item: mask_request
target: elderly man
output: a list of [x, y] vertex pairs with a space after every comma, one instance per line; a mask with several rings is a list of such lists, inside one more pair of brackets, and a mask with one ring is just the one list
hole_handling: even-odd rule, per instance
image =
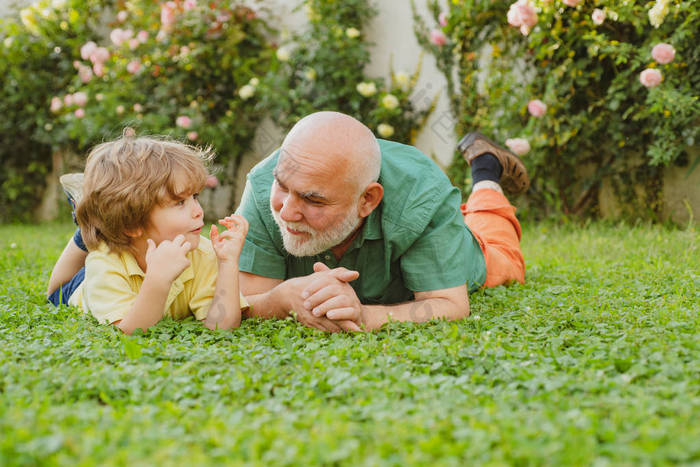
[[468, 202], [460, 207], [461, 194], [433, 162], [414, 147], [376, 139], [370, 129], [352, 117], [336, 112], [318, 112], [301, 119], [286, 136], [281, 148], [251, 170], [238, 211], [251, 223], [240, 261], [241, 289], [251, 306], [248, 316], [283, 318], [292, 313], [305, 325], [327, 331], [379, 329], [387, 320], [420, 322], [435, 318], [459, 319], [469, 316], [469, 290], [524, 280], [524, 263], [519, 244], [521, 232], [514, 209], [506, 199], [498, 182], [512, 191], [522, 191], [530, 184], [524, 167], [519, 158], [475, 132], [460, 141], [460, 149], [471, 165], [474, 187]]

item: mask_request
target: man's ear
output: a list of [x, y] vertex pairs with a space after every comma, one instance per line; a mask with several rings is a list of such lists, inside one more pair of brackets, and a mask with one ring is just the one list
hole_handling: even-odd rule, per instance
[[359, 209], [359, 216], [363, 218], [368, 216], [379, 204], [383, 197], [384, 190], [382, 185], [376, 182], [372, 182], [365, 190], [360, 198]]

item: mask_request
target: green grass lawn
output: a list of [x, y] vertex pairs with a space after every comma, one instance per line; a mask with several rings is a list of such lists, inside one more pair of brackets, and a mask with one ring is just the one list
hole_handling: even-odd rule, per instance
[[0, 465], [23, 464], [231, 464], [304, 465], [313, 463], [363, 465], [442, 464], [655, 464], [700, 462], [700, 251], [697, 230], [678, 231], [656, 226], [614, 226], [593, 224], [583, 228], [542, 225], [526, 227], [523, 244], [528, 265], [527, 285], [493, 289], [472, 296], [472, 317], [460, 322], [436, 322], [421, 325], [393, 323], [376, 333], [326, 335], [289, 321], [271, 322], [251, 320], [234, 332], [210, 332], [194, 321], [163, 322], [144, 335], [126, 337], [69, 307], [56, 309], [44, 304], [43, 291], [52, 265], [72, 231], [71, 225], [0, 226], [0, 239]]

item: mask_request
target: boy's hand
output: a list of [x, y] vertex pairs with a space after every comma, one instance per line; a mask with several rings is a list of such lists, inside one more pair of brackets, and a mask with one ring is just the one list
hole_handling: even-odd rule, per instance
[[228, 229], [220, 233], [216, 225], [211, 225], [210, 238], [218, 259], [220, 263], [225, 262], [232, 262], [237, 266], [240, 255], [249, 226], [248, 221], [242, 216], [234, 214], [218, 221]]
[[175, 237], [172, 241], [166, 240], [161, 242], [157, 247], [152, 239], [147, 239], [148, 247], [146, 253], [147, 274], [151, 277], [166, 281], [170, 284], [190, 265], [190, 260], [185, 256], [190, 250], [191, 246], [190, 242], [186, 241], [184, 235], [180, 234]]

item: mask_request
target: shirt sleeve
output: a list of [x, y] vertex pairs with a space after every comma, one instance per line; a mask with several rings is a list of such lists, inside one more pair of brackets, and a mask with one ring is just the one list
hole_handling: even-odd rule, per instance
[[452, 203], [452, 196], [448, 196], [437, 208], [424, 231], [400, 258], [401, 268], [406, 287], [414, 292], [447, 289], [468, 283], [471, 289], [472, 283], [480, 278], [468, 278], [469, 270], [479, 270], [479, 267], [474, 268], [470, 262], [483, 262], [483, 255], [475, 239], [464, 223], [463, 219], [458, 210]]
[[86, 268], [84, 288], [84, 307], [101, 323], [111, 324], [124, 318], [133, 307], [138, 291], [133, 289], [124, 268], [120, 268], [121, 263], [100, 252], [93, 252], [86, 258]]
[[[270, 228], [278, 228], [265, 223], [265, 217], [260, 211], [253, 186], [249, 178], [246, 184], [239, 207], [236, 212], [246, 218], [249, 223], [249, 228], [239, 261], [239, 267], [241, 271], [265, 277], [277, 279], [286, 279], [285, 255], [279, 251], [272, 238]], [[264, 208], [269, 209], [269, 202]]]

